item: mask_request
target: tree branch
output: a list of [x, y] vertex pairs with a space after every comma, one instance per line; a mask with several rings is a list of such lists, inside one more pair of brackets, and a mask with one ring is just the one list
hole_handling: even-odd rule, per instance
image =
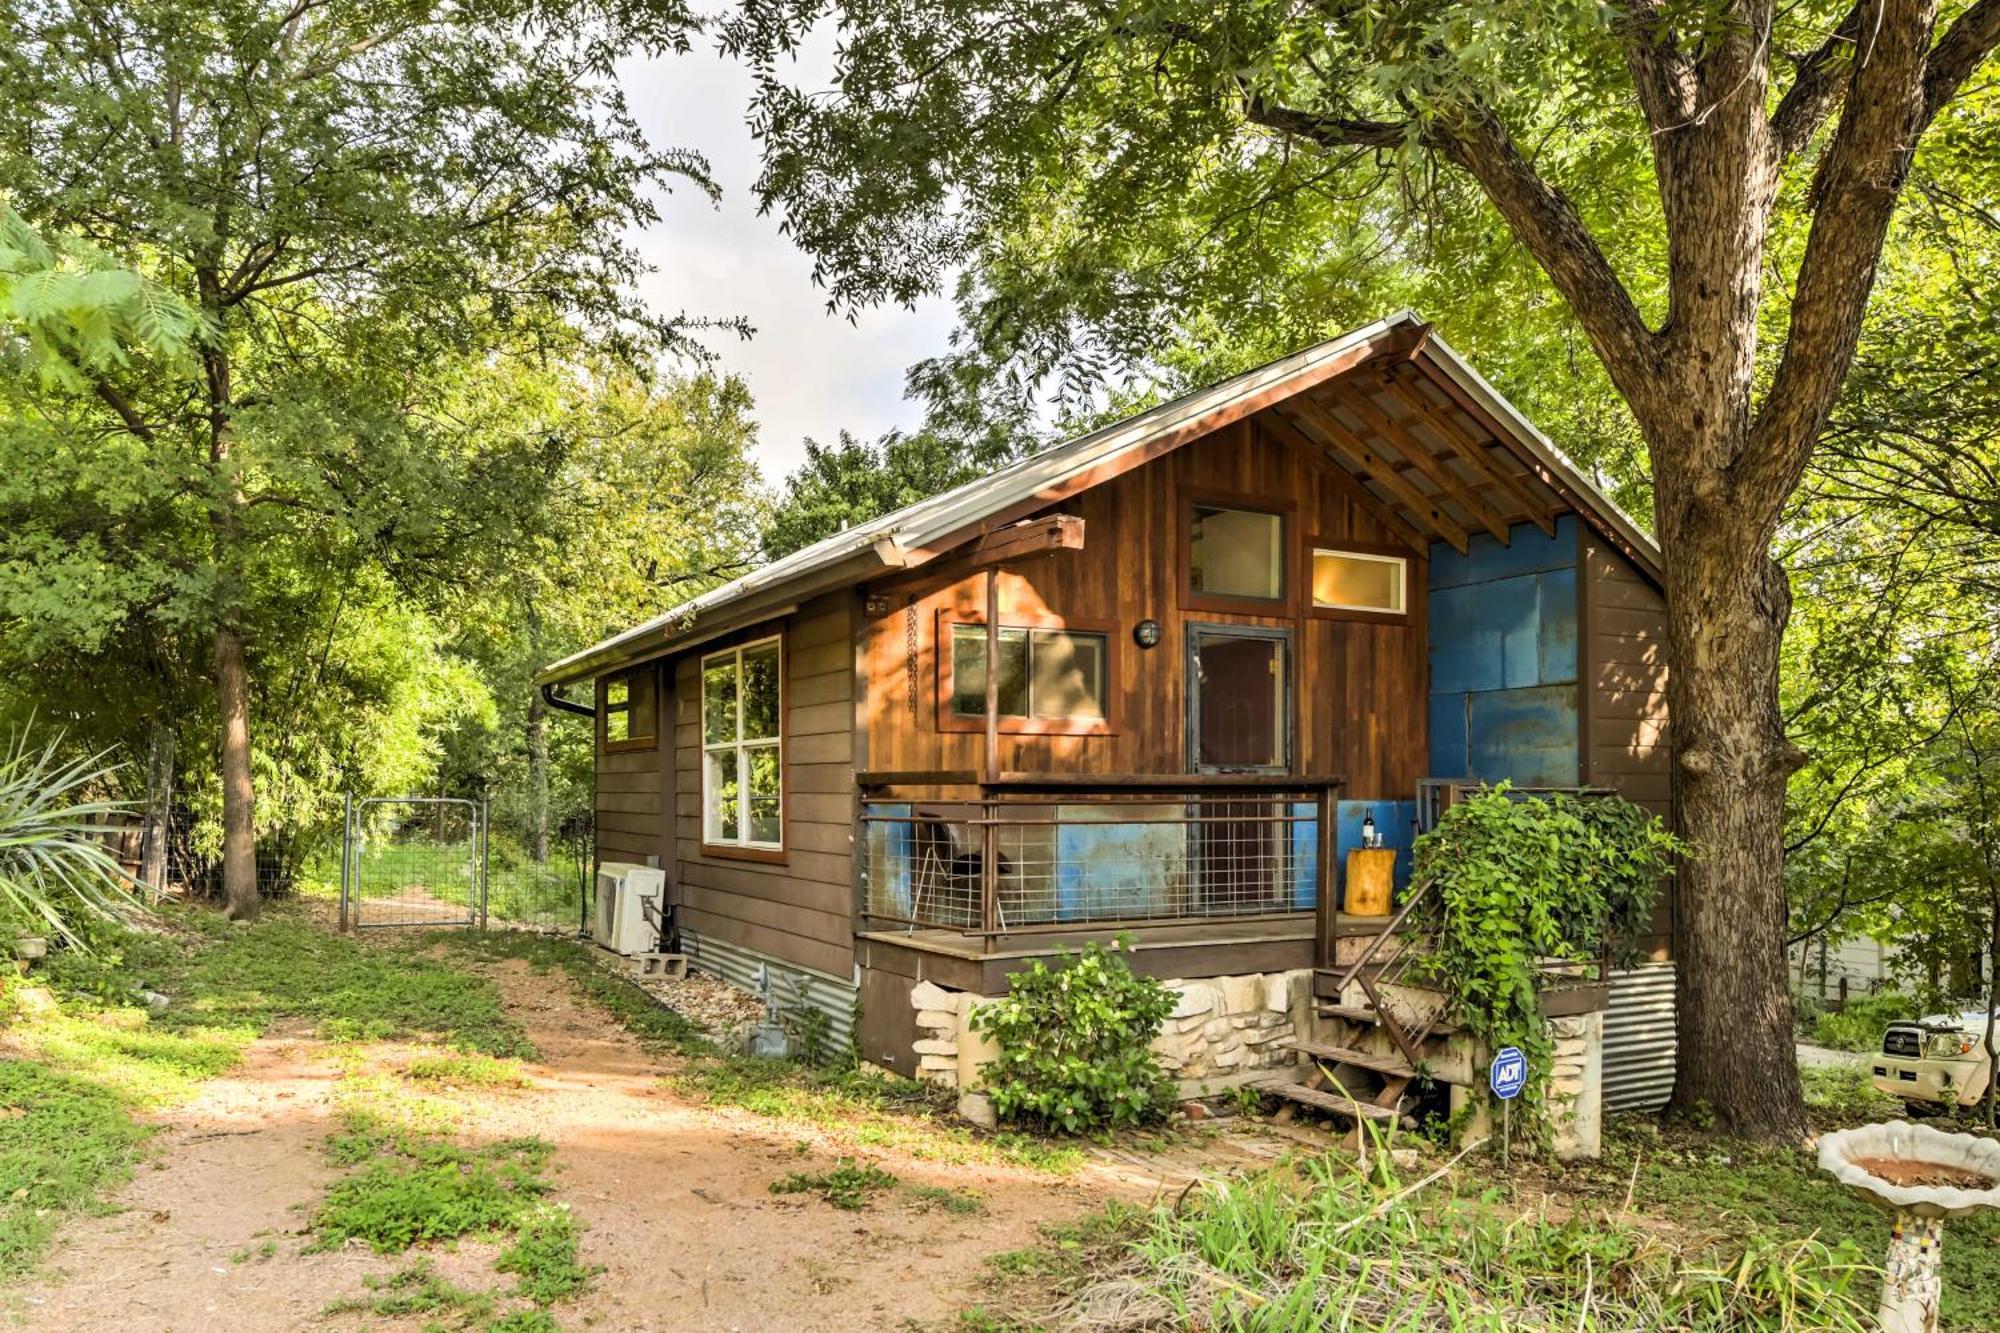
[[1456, 125], [1433, 133], [1438, 149], [1473, 175], [1490, 201], [1555, 284], [1579, 320], [1618, 389], [1636, 407], [1658, 405], [1662, 386], [1657, 337], [1648, 327], [1604, 253], [1567, 197], [1547, 182], [1519, 152], [1505, 128], [1491, 112], [1480, 108]]
[[122, 393], [107, 380], [100, 377], [93, 380], [95, 392], [119, 417], [128, 431], [141, 440], [153, 442], [156, 437], [153, 428]]
[[1631, 0], [1623, 7], [1613, 6], [1610, 22], [1612, 33], [1619, 38], [1635, 88], [1648, 122], [1656, 131], [1688, 121], [1694, 115], [1698, 90], [1693, 63], [1679, 45], [1678, 40], [1658, 0]]
[[1933, 10], [1928, 0], [1869, 0], [1861, 22], [1870, 39], [1865, 58], [1854, 64], [1841, 117], [1815, 183], [1815, 211], [1790, 309], [1789, 338], [1766, 397], [1751, 428], [1746, 453], [1731, 464], [1737, 492], [1754, 503], [1789, 494], [1799, 478], [1851, 364], [1887, 230], [1923, 124], [1924, 78]]
[[1260, 95], [1245, 90], [1245, 117], [1255, 123], [1325, 146], [1346, 146], [1388, 148], [1400, 147], [1416, 139], [1415, 126], [1406, 122], [1386, 122], [1328, 116], [1269, 103]]
[[1846, 90], [1851, 69], [1851, 59], [1860, 30], [1862, 6], [1857, 4], [1818, 48], [1797, 61], [1795, 78], [1771, 116], [1772, 148], [1780, 162], [1794, 155], [1809, 142]]
[[2000, 44], [2000, 0], [1978, 0], [1961, 13], [1930, 53], [1925, 67], [1923, 124], [1928, 125], [1959, 90], [1965, 81]]

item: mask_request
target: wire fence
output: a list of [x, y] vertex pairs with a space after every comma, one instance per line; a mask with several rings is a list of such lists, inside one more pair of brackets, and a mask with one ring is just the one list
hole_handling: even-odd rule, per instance
[[[255, 874], [260, 896], [268, 900], [294, 899], [323, 904], [330, 914], [340, 914], [345, 884], [354, 922], [365, 925], [457, 925], [482, 923], [492, 927], [575, 933], [587, 930], [591, 908], [592, 823], [587, 809], [549, 820], [540, 836], [521, 819], [498, 818], [477, 798], [401, 797], [358, 799], [346, 828], [340, 813], [310, 828], [281, 827], [259, 833]], [[107, 822], [101, 837], [145, 890], [169, 897], [221, 901], [223, 885], [220, 829], [215, 820], [178, 808], [163, 827], [151, 827], [136, 813]], [[160, 869], [157, 885], [146, 877], [149, 859]]]

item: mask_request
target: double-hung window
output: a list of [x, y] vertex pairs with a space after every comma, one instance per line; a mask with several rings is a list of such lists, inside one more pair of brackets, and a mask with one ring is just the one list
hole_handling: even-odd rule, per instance
[[778, 851], [783, 845], [781, 641], [774, 637], [704, 656], [702, 661], [703, 841], [709, 845]]

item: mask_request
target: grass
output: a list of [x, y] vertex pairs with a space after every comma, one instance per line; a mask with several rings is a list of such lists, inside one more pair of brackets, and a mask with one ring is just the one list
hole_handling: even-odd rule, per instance
[[686, 1054], [713, 1053], [714, 1047], [699, 1026], [659, 1002], [625, 978], [602, 967], [584, 946], [572, 939], [525, 932], [497, 931], [452, 933], [445, 941], [453, 951], [486, 960], [515, 959], [527, 962], [537, 972], [561, 971], [593, 1002], [641, 1040]]
[[127, 1103], [111, 1090], [84, 1077], [25, 1060], [0, 1060], [0, 1287], [13, 1282], [34, 1266], [55, 1230], [68, 1215], [95, 1207], [102, 1195], [126, 1179], [148, 1131], [134, 1121]]
[[496, 1302], [491, 1294], [464, 1289], [437, 1275], [427, 1260], [387, 1276], [369, 1276], [362, 1279], [369, 1295], [340, 1299], [324, 1307], [322, 1313], [330, 1318], [354, 1313], [389, 1318], [423, 1315], [452, 1317], [457, 1326], [465, 1329], [491, 1317]]
[[908, 1192], [919, 1208], [926, 1210], [937, 1209], [956, 1216], [974, 1215], [983, 1211], [984, 1202], [974, 1190], [925, 1185], [913, 1185], [908, 1187]]
[[855, 1211], [867, 1207], [872, 1195], [895, 1187], [896, 1179], [891, 1173], [872, 1164], [861, 1164], [850, 1158], [841, 1158], [833, 1168], [820, 1172], [793, 1172], [769, 1185], [770, 1192], [779, 1195], [814, 1193], [836, 1209]]
[[376, 1158], [332, 1186], [314, 1216], [315, 1248], [332, 1248], [350, 1239], [361, 1240], [379, 1253], [398, 1253], [417, 1243], [499, 1232], [518, 1227], [549, 1188], [539, 1172], [550, 1148], [544, 1141], [508, 1141], [475, 1150], [437, 1141], [411, 1146], [410, 1153]]
[[[1179, 1327], [1238, 1329], [1398, 1328], [1619, 1330], [1649, 1328], [1864, 1330], [1871, 1327], [1873, 1285], [1860, 1253], [1813, 1238], [1712, 1248], [1684, 1247], [1632, 1222], [1579, 1209], [1564, 1213], [1514, 1208], [1475, 1177], [1442, 1180], [1420, 1193], [1378, 1153], [1365, 1171], [1343, 1156], [1307, 1158], [1236, 1181], [1208, 1182], [1175, 1204], [1110, 1217], [1032, 1259], [1005, 1255], [995, 1270], [1055, 1288], [1054, 1303], [1043, 1312], [1068, 1327], [1103, 1330]], [[968, 1317], [974, 1327], [1018, 1327], [1025, 1307], [1019, 1296]]]
[[[1601, 1202], [1621, 1199], [1629, 1187], [1636, 1211], [1672, 1224], [1679, 1232], [1708, 1243], [1776, 1242], [1811, 1237], [1828, 1246], [1849, 1249], [1869, 1263], [1879, 1263], [1888, 1243], [1888, 1221], [1877, 1209], [1831, 1184], [1808, 1150], [1760, 1147], [1679, 1132], [1635, 1116], [1609, 1119], [1602, 1160], [1565, 1170], [1561, 1183], [1571, 1194]], [[2000, 1215], [1990, 1214], [1950, 1223], [1945, 1250], [1943, 1327], [1968, 1333], [1994, 1328], [1994, 1311], [2000, 1311]], [[1816, 1123], [1832, 1123], [1824, 1101], [1814, 1108]], [[1874, 1118], [1881, 1110], [1864, 1110], [1856, 1119]]]
[[516, 1293], [544, 1307], [581, 1291], [598, 1269], [579, 1263], [579, 1226], [563, 1205], [542, 1205], [517, 1222], [514, 1241], [498, 1257], [495, 1270], [517, 1276]]
[[412, 1058], [404, 1069], [404, 1077], [417, 1082], [454, 1087], [468, 1087], [492, 1090], [526, 1088], [531, 1084], [518, 1059], [493, 1057], [479, 1052], [444, 1052], [422, 1054]]

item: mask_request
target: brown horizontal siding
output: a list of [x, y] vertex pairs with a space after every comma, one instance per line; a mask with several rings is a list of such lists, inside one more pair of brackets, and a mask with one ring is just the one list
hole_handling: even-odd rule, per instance
[[[638, 749], [606, 750], [601, 724], [597, 728], [593, 806], [595, 823], [595, 848], [598, 861], [658, 862], [663, 850], [663, 753], [658, 744]], [[655, 720], [656, 729], [666, 715], [666, 703], [655, 689], [660, 710]]]
[[[676, 662], [673, 725], [675, 775], [672, 817], [683, 925], [690, 929], [802, 966], [844, 977], [852, 971], [853, 781], [853, 605], [849, 594], [839, 593], [811, 602], [784, 623], [784, 735], [785, 847], [781, 864], [702, 854], [699, 651]], [[768, 627], [744, 637], [763, 637]]]

